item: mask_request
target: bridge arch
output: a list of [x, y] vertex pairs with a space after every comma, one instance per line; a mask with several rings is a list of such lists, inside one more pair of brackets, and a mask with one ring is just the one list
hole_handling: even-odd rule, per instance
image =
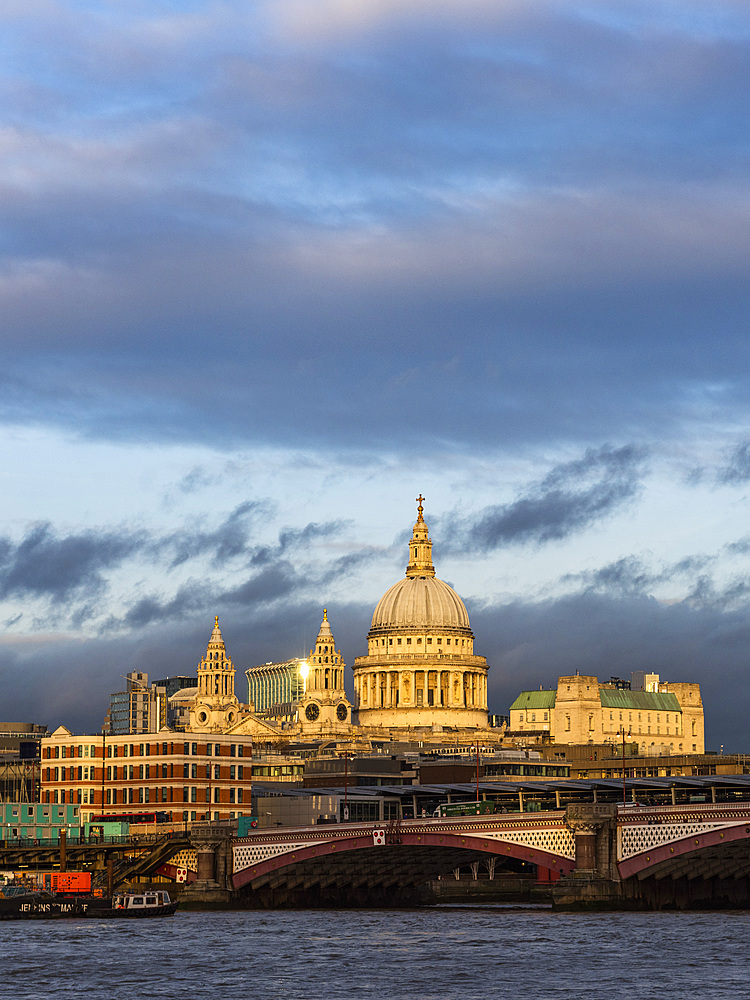
[[618, 867], [621, 878], [626, 879], [633, 877], [641, 879], [649, 877], [663, 878], [696, 877], [737, 877], [742, 874], [750, 875], [750, 823], [717, 826], [700, 831], [691, 831], [689, 835], [656, 845], [651, 848], [619, 862]]
[[562, 821], [562, 813], [546, 820], [540, 814], [538, 819], [522, 821], [492, 817], [489, 822], [440, 820], [425, 820], [380, 827], [369, 824], [334, 826], [325, 831], [321, 827], [303, 828], [278, 834], [259, 833], [235, 842], [233, 886], [238, 889], [287, 880], [295, 882], [303, 875], [306, 882], [335, 878], [343, 884], [346, 880], [378, 879], [413, 884], [423, 882], [483, 856], [512, 858], [566, 873], [574, 868], [572, 836]]

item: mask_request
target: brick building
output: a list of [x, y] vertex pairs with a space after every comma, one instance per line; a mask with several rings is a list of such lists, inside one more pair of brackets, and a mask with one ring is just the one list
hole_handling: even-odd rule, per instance
[[43, 804], [73, 804], [80, 807], [81, 825], [102, 812], [117, 815], [138, 812], [164, 813], [166, 822], [179, 823], [206, 819], [227, 820], [251, 813], [252, 741], [248, 737], [224, 734], [176, 733], [166, 730], [161, 733], [113, 736], [73, 735], [62, 726], [42, 741], [41, 774], [41, 800]]

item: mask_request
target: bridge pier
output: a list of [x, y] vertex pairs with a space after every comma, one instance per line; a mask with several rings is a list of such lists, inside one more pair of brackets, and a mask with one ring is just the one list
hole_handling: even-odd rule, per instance
[[612, 804], [580, 803], [567, 806], [565, 817], [566, 825], [572, 830], [575, 840], [575, 868], [573, 872], [557, 881], [552, 888], [553, 906], [554, 910], [587, 910], [620, 908], [622, 898], [622, 887], [617, 864], [617, 806]]
[[197, 879], [183, 890], [180, 896], [181, 905], [198, 908], [202, 907], [225, 906], [234, 896], [231, 882], [232, 872], [232, 840], [236, 833], [236, 823], [210, 823], [194, 825], [190, 833], [191, 844], [197, 852]]

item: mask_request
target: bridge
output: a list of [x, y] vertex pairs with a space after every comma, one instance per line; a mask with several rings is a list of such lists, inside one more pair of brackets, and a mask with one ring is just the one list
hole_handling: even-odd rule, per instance
[[385, 825], [356, 823], [260, 831], [232, 842], [231, 888], [247, 905], [272, 905], [319, 900], [391, 902], [430, 880], [471, 862], [489, 858], [522, 860], [550, 873], [557, 908], [646, 907], [704, 905], [750, 906], [750, 803], [706, 804], [625, 808], [610, 804], [578, 803], [557, 811], [398, 821]]
[[[348, 823], [258, 830], [238, 839], [235, 824], [205, 823], [168, 836], [133, 838], [126, 841], [66, 845], [68, 868], [93, 867], [99, 885], [109, 876], [116, 885], [126, 879], [157, 874], [192, 883], [184, 895], [198, 905], [225, 904], [255, 907], [334, 905], [391, 905], [419, 902], [421, 886], [462, 866], [486, 860], [493, 873], [523, 861], [552, 883], [553, 906], [560, 908], [750, 907], [750, 802], [705, 803], [624, 807], [609, 803], [579, 802], [560, 810], [401, 820], [384, 823]], [[6, 846], [0, 849], [0, 866], [8, 868], [51, 866], [60, 861], [60, 846], [48, 844]]]

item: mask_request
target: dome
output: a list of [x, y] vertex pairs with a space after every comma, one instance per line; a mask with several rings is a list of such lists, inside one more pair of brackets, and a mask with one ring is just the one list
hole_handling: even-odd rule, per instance
[[465, 633], [470, 631], [469, 617], [465, 605], [453, 589], [445, 582], [433, 576], [409, 576], [393, 585], [383, 596], [374, 610], [371, 630], [416, 629], [428, 631], [451, 630], [460, 630]]
[[390, 588], [380, 600], [373, 615], [370, 637], [385, 631], [411, 629], [430, 632], [458, 632], [472, 638], [468, 613], [461, 599], [449, 585], [436, 577], [432, 557], [432, 545], [423, 516], [423, 496], [418, 497], [418, 515], [409, 544], [409, 560], [406, 571], [406, 577]]

